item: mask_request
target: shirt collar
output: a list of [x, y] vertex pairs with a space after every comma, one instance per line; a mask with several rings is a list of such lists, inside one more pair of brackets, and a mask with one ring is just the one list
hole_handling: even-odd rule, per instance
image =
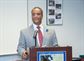
[[[37, 27], [38, 25], [34, 24], [33, 23], [34, 30], [38, 30]], [[42, 24], [39, 25], [41, 30], [42, 28], [43, 30], [43, 28]]]

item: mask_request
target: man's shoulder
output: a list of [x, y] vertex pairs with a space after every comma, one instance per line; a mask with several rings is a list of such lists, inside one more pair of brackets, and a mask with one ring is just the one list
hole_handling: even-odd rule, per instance
[[24, 28], [20, 30], [23, 32], [24, 31], [27, 31], [28, 28]]
[[27, 32], [31, 31], [32, 27], [33, 26], [29, 26], [27, 27], [22, 29], [21, 32]]
[[27, 28], [24, 28], [20, 30], [20, 33], [26, 33], [27, 32]]
[[55, 32], [55, 30], [47, 27], [45, 27], [45, 31], [47, 32], [51, 32], [49, 33]]
[[29, 30], [29, 27], [21, 29], [21, 32], [25, 32]]
[[56, 32], [55, 31], [54, 29], [48, 29], [48, 31], [47, 32], [52, 34]]

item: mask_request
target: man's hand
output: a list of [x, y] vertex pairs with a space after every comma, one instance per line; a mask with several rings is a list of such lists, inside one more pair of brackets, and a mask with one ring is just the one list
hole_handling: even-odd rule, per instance
[[25, 50], [22, 54], [22, 58], [25, 59], [27, 59], [29, 55], [29, 54], [30, 53]]

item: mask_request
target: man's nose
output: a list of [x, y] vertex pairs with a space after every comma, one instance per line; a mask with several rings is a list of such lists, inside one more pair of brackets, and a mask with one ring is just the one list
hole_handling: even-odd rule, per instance
[[36, 15], [35, 13], [34, 17], [38, 17], [37, 13]]
[[35, 14], [35, 16], [38, 16], [38, 14]]

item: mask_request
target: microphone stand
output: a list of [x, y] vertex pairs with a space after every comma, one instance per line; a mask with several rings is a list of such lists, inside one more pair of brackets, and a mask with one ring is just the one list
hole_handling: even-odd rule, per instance
[[35, 41], [35, 48], [37, 45], [37, 31], [35, 31], [33, 37]]
[[36, 44], [37, 38], [36, 36], [34, 37], [35, 41], [35, 48], [37, 44], [37, 42]]

